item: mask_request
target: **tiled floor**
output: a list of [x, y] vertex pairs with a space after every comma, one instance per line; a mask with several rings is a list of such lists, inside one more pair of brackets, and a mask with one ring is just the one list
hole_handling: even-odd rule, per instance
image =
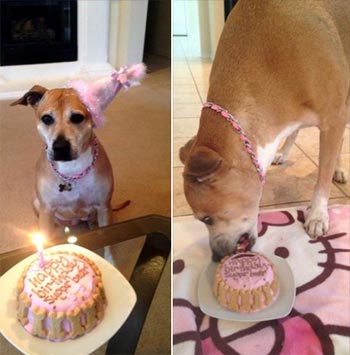
[[[174, 217], [187, 215], [191, 215], [191, 210], [184, 197], [182, 175], [183, 167], [178, 157], [179, 149], [192, 137], [196, 134], [199, 122], [201, 104], [205, 102], [211, 66], [211, 62], [202, 60], [189, 58], [186, 54], [186, 44], [184, 38], [174, 37], [174, 67], [173, 71], [174, 83], [174, 121], [173, 125], [174, 165], [174, 211]], [[273, 166], [268, 170], [267, 181], [261, 203], [261, 209], [269, 209], [292, 206], [309, 205], [317, 175], [318, 155], [318, 142], [319, 136], [317, 128], [309, 128], [300, 131], [295, 144], [285, 164], [280, 166]], [[333, 183], [329, 204], [348, 204], [350, 200], [350, 183], [343, 185]], [[350, 150], [350, 127], [346, 131], [346, 135], [343, 146], [342, 155], [343, 164], [349, 168]]]

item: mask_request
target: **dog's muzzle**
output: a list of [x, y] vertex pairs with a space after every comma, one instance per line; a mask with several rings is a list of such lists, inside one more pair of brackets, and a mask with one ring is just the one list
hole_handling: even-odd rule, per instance
[[249, 233], [243, 233], [240, 237], [236, 245], [233, 245], [224, 238], [218, 239], [215, 245], [211, 245], [212, 249], [212, 259], [214, 262], [218, 262], [224, 257], [236, 253], [249, 251], [252, 246], [254, 245], [255, 241], [255, 237], [248, 234]]
[[53, 160], [58, 161], [70, 161], [72, 160], [71, 147], [70, 143], [66, 138], [62, 136], [58, 136], [52, 145], [53, 156]]

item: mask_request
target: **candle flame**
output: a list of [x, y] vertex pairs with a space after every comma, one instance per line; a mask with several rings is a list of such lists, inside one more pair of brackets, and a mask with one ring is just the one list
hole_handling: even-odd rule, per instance
[[69, 227], [67, 225], [64, 229], [65, 234], [68, 234], [70, 231]]
[[32, 239], [34, 243], [35, 243], [38, 248], [42, 248], [42, 246], [44, 242], [45, 238], [43, 234], [39, 232], [37, 232], [32, 234]]
[[69, 244], [70, 243], [73, 244], [77, 242], [78, 238], [77, 240], [77, 237], [72, 235], [73, 236], [69, 236], [67, 240]]

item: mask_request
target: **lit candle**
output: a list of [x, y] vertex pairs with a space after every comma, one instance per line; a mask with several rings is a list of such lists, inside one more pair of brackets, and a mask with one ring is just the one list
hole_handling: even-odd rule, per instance
[[38, 253], [39, 262], [39, 266], [40, 268], [44, 267], [45, 263], [43, 251], [43, 249], [44, 235], [41, 233], [34, 233], [32, 237], [33, 240], [37, 247]]

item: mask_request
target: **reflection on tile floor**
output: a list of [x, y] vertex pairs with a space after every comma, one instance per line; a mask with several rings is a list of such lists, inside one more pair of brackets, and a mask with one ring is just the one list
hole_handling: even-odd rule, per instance
[[[182, 164], [178, 156], [179, 149], [196, 133], [198, 127], [201, 108], [201, 103], [205, 102], [211, 66], [211, 61], [190, 58], [186, 55], [183, 44], [184, 38], [174, 37], [174, 60], [173, 64], [174, 94], [173, 115], [174, 119], [173, 128], [173, 162], [174, 206], [173, 210], [174, 216], [191, 215], [191, 210], [186, 201], [183, 193]], [[281, 166], [273, 166], [268, 170], [267, 181], [261, 203], [261, 209], [269, 209], [304, 205], [308, 205], [316, 182], [318, 159], [319, 133], [317, 128], [307, 128], [299, 132], [297, 139], [286, 163]], [[350, 204], [350, 181], [346, 184], [332, 184], [329, 204]], [[341, 158], [344, 165], [349, 171], [350, 151], [350, 128], [347, 126]]]

